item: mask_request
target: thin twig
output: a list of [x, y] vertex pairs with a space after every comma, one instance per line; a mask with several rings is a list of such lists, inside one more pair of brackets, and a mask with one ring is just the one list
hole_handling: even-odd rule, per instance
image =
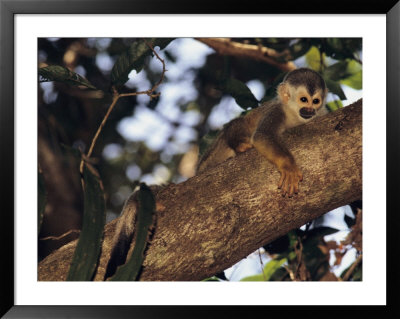
[[80, 233], [80, 230], [77, 230], [73, 229], [59, 236], [49, 236], [41, 238], [39, 239], [43, 241], [46, 240], [59, 240], [71, 234], [72, 233]]
[[289, 267], [290, 266], [283, 265], [283, 266], [288, 273], [290, 278], [291, 278], [292, 281], [297, 281], [293, 272]]
[[259, 248], [258, 250], [258, 254], [260, 261], [261, 268], [264, 281], [267, 281], [266, 278], [264, 271], [264, 265], [263, 263], [261, 253]]
[[117, 102], [119, 98], [119, 95], [114, 93], [113, 100], [108, 110], [95, 134], [94, 138], [92, 140], [90, 147], [86, 156], [81, 158], [80, 166], [80, 170], [82, 187], [84, 187], [83, 175], [83, 171], [85, 159], [89, 159], [93, 151], [96, 142], [108, 118], [110, 114]]
[[362, 259], [362, 254], [360, 254], [356, 260], [348, 270], [345, 275], [344, 275], [342, 280], [344, 281], [348, 281], [350, 277], [354, 271], [355, 269], [361, 261]]
[[163, 81], [166, 70], [165, 62], [157, 53], [151, 45], [146, 41], [145, 41], [148, 46], [153, 52], [157, 58], [162, 64], [163, 68], [160, 79], [151, 89], [145, 91], [128, 93], [119, 94], [119, 97], [134, 96], [134, 95], [145, 94], [151, 97], [152, 98], [157, 97], [161, 94], [160, 93], [154, 94], [153, 93]]

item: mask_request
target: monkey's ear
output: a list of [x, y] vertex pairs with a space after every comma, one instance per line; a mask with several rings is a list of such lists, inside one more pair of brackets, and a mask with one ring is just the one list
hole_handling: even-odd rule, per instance
[[289, 101], [290, 95], [288, 87], [286, 83], [284, 82], [278, 85], [277, 92], [279, 97], [281, 101], [285, 104]]

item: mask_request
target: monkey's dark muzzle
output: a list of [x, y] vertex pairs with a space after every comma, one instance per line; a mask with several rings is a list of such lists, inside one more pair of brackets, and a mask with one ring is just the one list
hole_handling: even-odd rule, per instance
[[314, 108], [304, 107], [302, 108], [301, 108], [299, 112], [301, 117], [305, 118], [303, 119], [308, 119], [312, 117], [316, 114], [316, 112]]

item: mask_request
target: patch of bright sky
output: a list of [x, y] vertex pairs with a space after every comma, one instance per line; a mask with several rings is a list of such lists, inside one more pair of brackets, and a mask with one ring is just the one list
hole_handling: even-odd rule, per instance
[[102, 72], [110, 72], [114, 64], [114, 60], [106, 53], [101, 52], [96, 55], [96, 64]]
[[96, 38], [95, 45], [98, 51], [103, 51], [107, 49], [111, 43], [112, 39], [113, 38]]
[[123, 150], [122, 146], [118, 144], [113, 143], [106, 145], [103, 149], [103, 157], [107, 160], [112, 160], [117, 158], [122, 155], [123, 151]]
[[[151, 84], [149, 80], [147, 78], [147, 74], [145, 70], [140, 71], [142, 72], [137, 73], [136, 70], [132, 70], [129, 74], [128, 77], [129, 79], [125, 84], [127, 87], [132, 89], [135, 88], [139, 91], [149, 90], [147, 89], [151, 88]], [[143, 97], [146, 97], [146, 101], [148, 101], [148, 96], [143, 95]]]
[[43, 95], [43, 99], [46, 104], [50, 104], [54, 102], [57, 99], [58, 93], [54, 91], [54, 83], [52, 82], [41, 82], [40, 85], [44, 93]]
[[209, 116], [208, 120], [208, 124], [211, 130], [221, 129], [223, 125], [239, 115], [243, 110], [243, 109], [238, 106], [235, 101], [231, 96], [223, 96], [220, 101], [220, 103], [215, 106], [212, 110]]
[[175, 130], [174, 135], [174, 139], [177, 143], [186, 144], [197, 139], [197, 132], [194, 128], [187, 126], [181, 125]]
[[[192, 68], [199, 68], [205, 64], [207, 55], [208, 55], [214, 52], [214, 50], [202, 43], [196, 40], [189, 38], [181, 38], [175, 40], [169, 44], [167, 48], [170, 53], [177, 58], [176, 63], [172, 63], [168, 62], [166, 76], [173, 81], [180, 79], [183, 76]], [[156, 59], [152, 59], [150, 63], [150, 67], [154, 70], [161, 70], [160, 62]], [[160, 56], [164, 56], [162, 51]]]
[[170, 172], [168, 168], [161, 164], [157, 164], [154, 168], [152, 174], [147, 174], [143, 175], [140, 179], [141, 182], [144, 182], [149, 185], [160, 184], [161, 184], [168, 180], [170, 176]]
[[[345, 214], [353, 218], [355, 217], [349, 205], [335, 209], [331, 211], [324, 215], [324, 224], [327, 226], [338, 229], [338, 232], [324, 237], [324, 241], [330, 241], [334, 240], [338, 243], [345, 239], [349, 233], [350, 230], [344, 220], [344, 216]], [[347, 268], [353, 263], [356, 257], [356, 249], [353, 248], [346, 253], [342, 260], [340, 265], [334, 267], [333, 271], [336, 276], [338, 276]], [[331, 254], [329, 262], [332, 267], [336, 258], [331, 251]]]
[[142, 173], [140, 167], [135, 164], [131, 164], [130, 166], [129, 164], [126, 170], [126, 174], [128, 178], [132, 181], [138, 180], [140, 177]]
[[79, 65], [75, 67], [74, 72], [75, 72], [84, 77], [86, 76], [86, 71], [84, 67], [80, 65]]
[[126, 139], [130, 141], [145, 141], [148, 147], [154, 151], [160, 151], [164, 146], [169, 137], [173, 131], [173, 127], [156, 112], [145, 107], [141, 106], [137, 106], [135, 110], [135, 115], [132, 117], [128, 117], [121, 120], [117, 127], [118, 132]]
[[185, 104], [196, 99], [197, 97], [197, 92], [193, 85], [194, 75], [190, 81], [184, 81], [170, 82], [160, 85], [160, 90], [162, 93], [160, 97], [160, 100], [156, 108], [158, 112], [171, 121], [178, 122], [183, 113], [180, 109], [179, 105]]

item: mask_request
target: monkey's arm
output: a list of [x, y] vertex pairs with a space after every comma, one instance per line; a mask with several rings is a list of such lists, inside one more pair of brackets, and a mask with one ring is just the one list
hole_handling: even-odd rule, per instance
[[284, 130], [282, 127], [284, 121], [283, 119], [284, 115], [280, 108], [275, 108], [271, 110], [270, 114], [262, 119], [254, 133], [252, 140], [253, 144], [257, 151], [277, 167], [281, 175], [278, 185], [279, 188], [282, 188], [283, 195], [287, 194], [291, 196], [299, 191], [299, 183], [302, 179], [302, 174], [297, 166], [293, 156], [280, 140], [279, 133]]

